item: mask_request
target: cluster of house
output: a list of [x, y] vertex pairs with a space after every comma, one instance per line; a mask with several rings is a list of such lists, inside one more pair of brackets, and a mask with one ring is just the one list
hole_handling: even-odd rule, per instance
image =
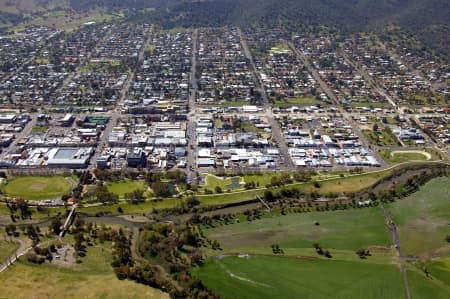
[[381, 87], [395, 100], [396, 104], [400, 106], [404, 105], [410, 107], [413, 105], [439, 104], [432, 101], [430, 102], [425, 99], [431, 99], [432, 97], [442, 95], [440, 92], [434, 91], [429, 80], [415, 70], [413, 70], [401, 59], [397, 56], [393, 55], [388, 49], [377, 43], [375, 37], [368, 36], [347, 39], [344, 46], [352, 60], [357, 62], [377, 83]]
[[354, 66], [338, 51], [338, 42], [334, 39], [328, 36], [314, 37], [305, 37], [295, 36], [295, 46], [299, 49], [311, 60], [313, 66], [317, 71], [321, 78], [328, 86], [332, 90], [339, 102], [350, 109], [356, 106], [365, 104], [372, 105], [389, 105], [383, 97], [369, 85], [362, 75], [358, 73]]
[[41, 26], [30, 26], [15, 34], [0, 36], [0, 78], [1, 78], [11, 72], [17, 71], [29, 60], [38, 52], [42, 49], [44, 42], [58, 35], [58, 31], [52, 28]]
[[[425, 131], [433, 138], [443, 144], [450, 144], [450, 116], [444, 115], [431, 115], [424, 114], [416, 117], [416, 121], [421, 128]], [[443, 113], [450, 114], [450, 108], [445, 108], [447, 109], [443, 109]]]
[[136, 114], [154, 113], [154, 114], [170, 112], [175, 113], [187, 113], [189, 100], [189, 86], [192, 52], [192, 38], [191, 33], [187, 32], [170, 33], [166, 32], [157, 32], [154, 33], [144, 54], [144, 60], [137, 72], [128, 98], [125, 103], [128, 112]]
[[218, 104], [228, 106], [252, 105], [258, 102], [253, 75], [249, 67], [249, 62], [246, 58], [237, 27], [227, 28], [203, 29], [199, 31], [198, 68], [198, 96], [196, 100], [198, 104]]
[[308, 97], [315, 98], [320, 102], [327, 102], [328, 98], [320, 89], [319, 85], [305, 66], [286, 44], [282, 35], [265, 31], [248, 32], [249, 42], [252, 48], [258, 48], [262, 44], [266, 51], [255, 51], [254, 60], [260, 75], [261, 80], [269, 97], [274, 100], [276, 106], [281, 106], [284, 99]]
[[111, 132], [107, 138], [107, 146], [103, 148], [99, 156], [96, 161], [98, 168], [106, 168], [119, 169], [123, 167], [145, 167], [162, 170], [174, 167], [185, 168], [187, 148], [186, 125], [186, 121], [170, 121], [162, 117], [158, 119], [155, 115], [151, 118], [135, 116], [122, 118], [114, 126]]

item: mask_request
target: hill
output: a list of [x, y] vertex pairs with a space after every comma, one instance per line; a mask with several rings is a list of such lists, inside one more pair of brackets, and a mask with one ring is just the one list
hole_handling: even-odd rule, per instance
[[197, 26], [219, 26], [231, 24], [243, 26], [265, 26], [269, 27], [280, 26], [290, 31], [298, 32], [307, 28], [322, 26], [337, 28], [342, 32], [356, 32], [370, 30], [383, 31], [387, 25], [396, 25], [406, 32], [414, 34], [426, 45], [439, 48], [444, 54], [449, 48], [449, 26], [450, 15], [449, 2], [445, 0], [100, 0], [96, 1], [86, 0], [0, 0], [0, 18], [17, 21], [18, 16], [23, 17], [24, 14], [49, 10], [62, 9], [80, 13], [100, 8], [112, 13], [122, 13], [131, 19], [144, 18], [168, 28], [178, 26], [188, 27]]

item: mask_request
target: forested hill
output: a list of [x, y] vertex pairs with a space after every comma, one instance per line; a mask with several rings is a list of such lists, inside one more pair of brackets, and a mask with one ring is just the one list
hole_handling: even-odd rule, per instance
[[382, 30], [386, 24], [394, 24], [406, 31], [416, 35], [427, 44], [433, 44], [443, 50], [448, 50], [448, 45], [450, 10], [448, 0], [94, 0], [0, 0], [0, 12], [15, 13], [21, 13], [58, 7], [80, 12], [87, 11], [97, 8], [102, 8], [112, 12], [120, 11], [131, 18], [144, 17], [165, 27], [182, 26], [188, 27], [195, 26], [219, 26], [228, 24], [268, 26], [281, 26], [293, 31], [299, 31], [306, 26], [332, 26], [342, 31], [352, 32], [378, 28]]

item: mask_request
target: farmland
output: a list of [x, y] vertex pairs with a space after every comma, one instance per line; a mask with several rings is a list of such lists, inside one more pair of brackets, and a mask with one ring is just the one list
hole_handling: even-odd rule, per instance
[[[209, 252], [210, 257], [203, 266], [194, 269], [193, 273], [224, 298], [235, 298], [239, 293], [239, 298], [282, 298], [286, 297], [313, 298], [406, 298], [404, 287], [397, 266], [397, 258], [392, 247], [384, 216], [378, 207], [336, 211], [280, 214], [276, 212], [262, 214], [260, 219], [249, 220], [240, 216], [233, 224], [223, 225], [218, 224], [204, 228], [205, 235], [212, 240], [218, 240], [222, 247], [220, 255], [215, 252]], [[407, 272], [411, 293], [414, 298], [446, 298], [448, 294], [449, 277], [448, 248], [444, 237], [449, 234], [448, 227], [449, 213], [448, 209], [449, 177], [436, 178], [425, 185], [417, 192], [401, 200], [384, 206], [392, 212], [394, 220], [398, 225], [401, 243], [405, 255], [419, 255], [425, 259], [431, 256], [439, 259], [423, 264], [412, 262], [407, 264]], [[327, 259], [316, 253], [312, 243], [318, 243], [325, 249], [329, 250], [332, 257]], [[372, 254], [366, 259], [359, 259], [354, 252], [359, 248], [368, 248]], [[274, 255], [272, 244], [277, 244], [283, 251], [282, 255]], [[426, 277], [423, 268], [426, 268], [432, 279]]]
[[[260, 256], [250, 256], [249, 258], [229, 257], [208, 260], [205, 266], [194, 271], [207, 285], [218, 291], [223, 298], [359, 298], [405, 298], [403, 286], [400, 274], [394, 265], [383, 265], [364, 262], [356, 262], [325, 260], [316, 260]], [[428, 287], [429, 282], [419, 275], [414, 275], [414, 289], [415, 298], [446, 298], [445, 289], [436, 286]]]
[[[445, 236], [450, 234], [450, 230], [448, 224], [450, 217], [449, 199], [450, 189], [450, 177], [443, 177], [431, 181], [422, 187], [419, 191], [400, 201], [398, 201], [389, 206], [389, 210], [392, 212], [394, 221], [396, 221], [399, 228], [400, 239], [404, 250], [406, 254], [417, 255], [426, 255], [432, 253], [432, 251], [446, 246]], [[449, 250], [447, 244], [447, 251]]]

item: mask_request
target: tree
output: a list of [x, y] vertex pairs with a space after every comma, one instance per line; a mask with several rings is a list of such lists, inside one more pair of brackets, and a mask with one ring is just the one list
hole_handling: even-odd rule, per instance
[[159, 197], [169, 197], [173, 195], [173, 187], [171, 184], [164, 182], [155, 182], [151, 184], [151, 188], [156, 196]]
[[200, 204], [200, 201], [196, 198], [197, 197], [191, 196], [186, 199], [186, 203], [189, 208], [191, 208]]
[[57, 235], [59, 235], [61, 231], [62, 224], [59, 218], [56, 218], [52, 220], [51, 224], [51, 228], [53, 232]]
[[269, 202], [274, 202], [275, 200], [275, 198], [272, 192], [273, 191], [267, 190], [264, 193], [264, 199]]
[[216, 186], [215, 188], [215, 192], [218, 193], [222, 193], [223, 192], [221, 187], [220, 186]]
[[379, 128], [378, 124], [376, 122], [373, 126], [373, 130], [374, 132], [378, 132]]

